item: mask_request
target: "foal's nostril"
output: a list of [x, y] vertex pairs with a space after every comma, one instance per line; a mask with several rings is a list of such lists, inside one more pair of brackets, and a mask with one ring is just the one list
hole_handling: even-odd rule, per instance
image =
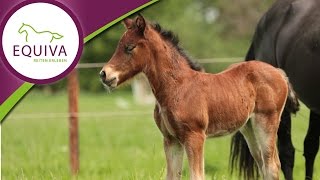
[[99, 74], [101, 79], [105, 79], [106, 78], [106, 74], [105, 71], [101, 71], [100, 74]]

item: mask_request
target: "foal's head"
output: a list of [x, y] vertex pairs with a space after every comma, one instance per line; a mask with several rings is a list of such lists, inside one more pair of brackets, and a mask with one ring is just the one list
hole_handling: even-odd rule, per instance
[[[155, 62], [156, 59], [161, 59], [160, 56], [175, 54], [172, 52], [178, 52], [185, 60], [184, 64], [197, 71], [202, 71], [203, 69], [196, 63], [191, 60], [178, 45], [179, 42], [177, 38], [171, 31], [167, 31], [161, 28], [160, 25], [147, 23], [141, 15], [139, 15], [134, 19], [125, 19], [123, 22], [126, 28], [126, 32], [122, 36], [119, 42], [116, 50], [109, 62], [103, 67], [100, 73], [100, 77], [104, 84], [109, 87], [113, 88], [140, 72], [144, 71], [145, 72], [151, 68], [156, 66], [159, 62]], [[160, 63], [162, 66], [167, 62], [161, 61]]]
[[146, 31], [150, 28], [143, 17], [140, 15], [133, 19], [125, 19], [123, 22], [126, 28], [126, 32], [122, 36], [119, 42], [116, 50], [112, 57], [109, 61], [102, 69], [100, 73], [100, 78], [102, 79], [103, 83], [112, 88], [116, 87], [116, 86], [140, 72], [141, 72], [146, 65], [147, 61], [151, 59], [150, 43], [145, 36]]

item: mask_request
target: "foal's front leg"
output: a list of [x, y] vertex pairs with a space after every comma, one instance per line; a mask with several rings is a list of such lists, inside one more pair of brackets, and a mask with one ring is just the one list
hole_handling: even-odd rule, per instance
[[205, 179], [204, 174], [204, 145], [205, 139], [206, 137], [204, 132], [200, 133], [194, 132], [192, 132], [187, 135], [184, 145], [185, 145], [185, 149], [188, 157], [190, 173], [190, 179], [193, 180], [203, 180]]
[[182, 173], [183, 157], [184, 151], [183, 147], [177, 139], [171, 138], [164, 138], [164, 147], [167, 163], [167, 180], [179, 180], [181, 177]]

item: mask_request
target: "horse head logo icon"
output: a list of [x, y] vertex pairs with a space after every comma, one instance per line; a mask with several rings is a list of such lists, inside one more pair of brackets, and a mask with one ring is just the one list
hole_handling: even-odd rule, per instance
[[60, 34], [55, 32], [47, 31], [49, 30], [43, 31], [37, 31], [35, 28], [28, 24], [22, 23], [22, 26], [19, 28], [18, 33], [23, 34], [24, 32], [25, 38], [25, 42], [31, 42], [35, 41], [46, 42], [50, 42], [50, 43], [54, 40], [58, 40], [64, 37]]

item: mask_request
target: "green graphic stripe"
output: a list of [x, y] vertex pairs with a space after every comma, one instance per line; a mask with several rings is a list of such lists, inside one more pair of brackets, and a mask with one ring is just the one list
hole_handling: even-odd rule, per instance
[[20, 98], [24, 96], [33, 85], [34, 84], [31, 84], [26, 82], [18, 88], [4, 103], [0, 106], [0, 122], [2, 122], [4, 118], [7, 114], [14, 106], [20, 99]]
[[125, 18], [133, 14], [138, 11], [151, 5], [154, 4], [154, 3], [160, 1], [158, 0], [153, 0], [149, 2], [129, 12], [116, 19], [102, 27], [97, 30], [86, 37], [84, 39], [84, 43], [88, 42], [90, 40], [108, 28]]
[[[0, 120], [1, 124], [4, 118], [7, 114], [14, 106], [29, 90], [34, 84], [31, 84], [26, 82], [18, 88], [1, 106], [0, 104]], [[158, 0], [153, 0], [149, 2], [125, 14], [109, 23], [104, 26], [100, 28], [96, 31], [92, 33], [84, 38], [84, 43], [88, 42], [90, 40], [99, 34], [103, 31], [120, 21], [125, 18], [136, 12], [153, 4], [156, 2], [160, 1]]]

